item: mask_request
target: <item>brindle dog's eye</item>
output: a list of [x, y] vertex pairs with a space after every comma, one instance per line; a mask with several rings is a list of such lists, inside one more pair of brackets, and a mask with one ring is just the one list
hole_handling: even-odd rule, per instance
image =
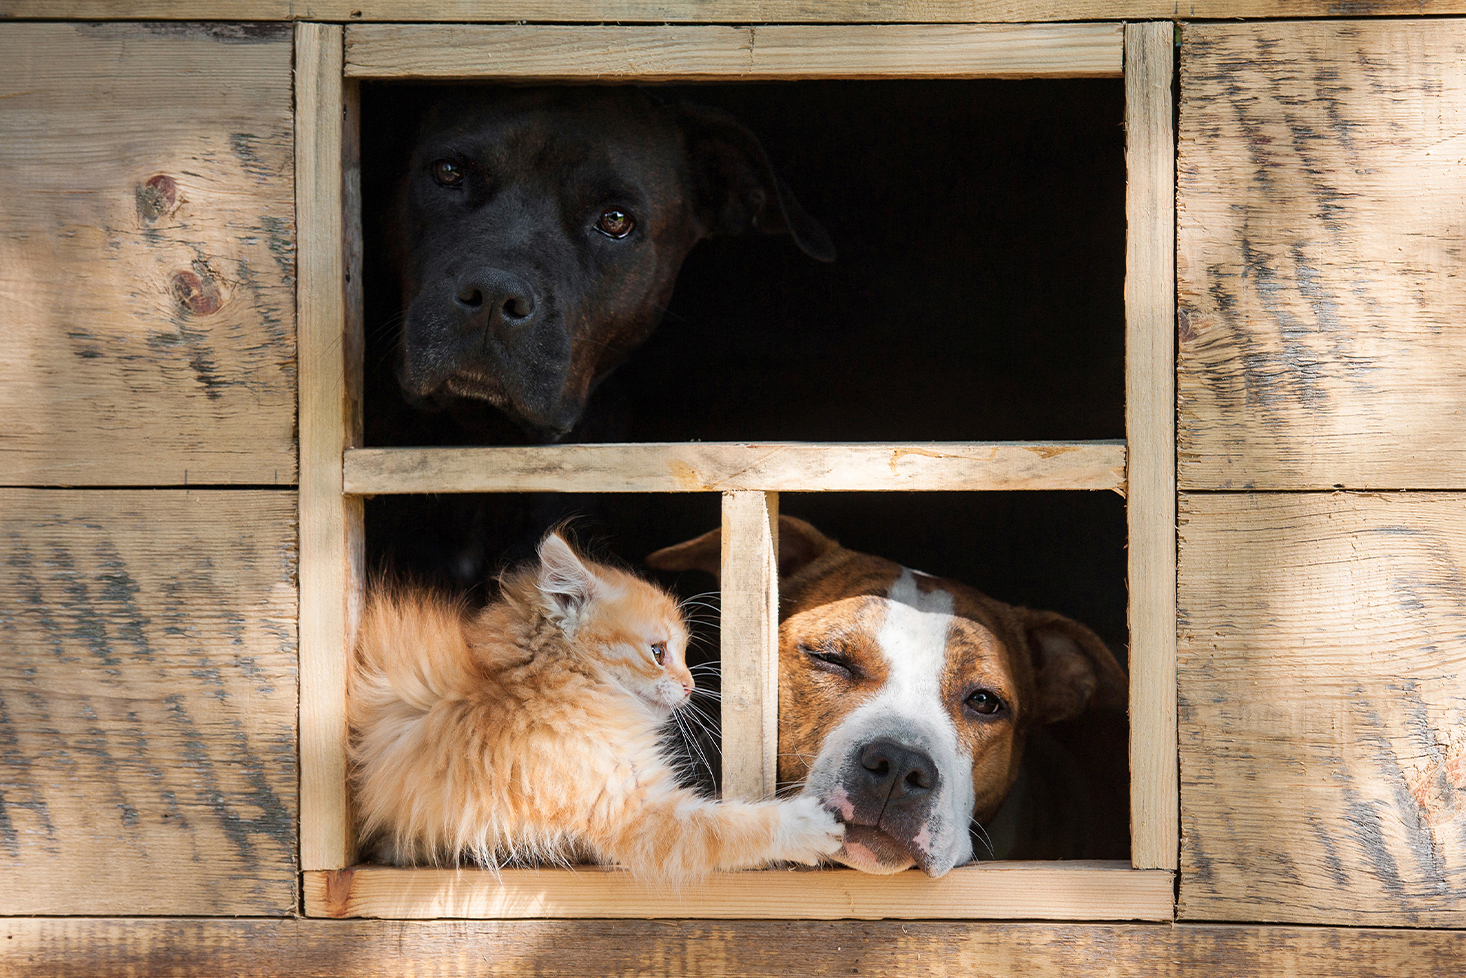
[[453, 161], [448, 159], [441, 159], [432, 163], [431, 170], [433, 178], [439, 185], [447, 187], [455, 187], [461, 184], [464, 178], [463, 168]]
[[852, 679], [856, 677], [857, 671], [853, 661], [846, 656], [827, 647], [812, 648], [801, 644], [797, 649], [808, 657], [814, 667], [820, 670], [843, 678]]
[[1005, 708], [1003, 701], [992, 691], [984, 689], [978, 689], [970, 694], [967, 698], [966, 703], [967, 708], [980, 715], [987, 716], [993, 716], [1002, 712]]
[[631, 215], [617, 208], [611, 208], [602, 213], [596, 224], [596, 229], [601, 233], [613, 239], [621, 239], [627, 237], [635, 227], [635, 221]]
[[659, 642], [651, 645], [651, 649], [652, 655], [656, 664], [660, 665], [664, 664], [667, 650], [666, 643]]

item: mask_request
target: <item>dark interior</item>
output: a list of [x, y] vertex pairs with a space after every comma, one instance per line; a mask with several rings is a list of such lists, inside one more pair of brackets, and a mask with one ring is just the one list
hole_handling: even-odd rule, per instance
[[[728, 110], [756, 133], [797, 198], [829, 230], [839, 254], [833, 265], [813, 261], [782, 236], [749, 235], [701, 242], [686, 261], [664, 322], [652, 339], [600, 385], [571, 441], [800, 440], [1055, 440], [1123, 438], [1123, 318], [1124, 232], [1123, 89], [1119, 80], [923, 81], [726, 84], [654, 89], [657, 98], [692, 100]], [[852, 547], [970, 583], [1006, 601], [1061, 611], [1090, 625], [1123, 656], [1126, 641], [1124, 504], [1114, 493], [784, 494], [780, 506]], [[458, 496], [377, 498], [367, 504], [371, 564], [481, 596], [498, 566], [528, 557], [546, 526], [578, 515], [581, 536], [635, 566], [650, 551], [718, 526], [718, 496], [674, 496]], [[363, 169], [367, 274], [367, 442], [373, 446], [523, 442], [516, 429], [487, 417], [470, 426], [447, 414], [417, 414], [403, 405], [391, 377], [393, 333], [401, 305], [380, 244], [380, 220], [412, 109], [410, 86], [363, 85]], [[712, 588], [705, 580], [671, 582], [686, 594]]]

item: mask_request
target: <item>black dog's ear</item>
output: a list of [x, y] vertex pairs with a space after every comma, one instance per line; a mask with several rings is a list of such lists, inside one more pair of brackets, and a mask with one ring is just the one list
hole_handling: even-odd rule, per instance
[[835, 248], [826, 230], [804, 210], [772, 166], [762, 146], [754, 134], [723, 111], [683, 103], [677, 107], [679, 122], [684, 132], [698, 210], [710, 235], [737, 234], [753, 229], [772, 234], [789, 233], [800, 250], [820, 261], [829, 262], [835, 259]]
[[[790, 516], [780, 516], [778, 569], [780, 577], [786, 577], [836, 547], [837, 543], [822, 534], [809, 523]], [[691, 540], [658, 550], [646, 558], [647, 565], [655, 569], [674, 571], [700, 570], [718, 577], [721, 571], [722, 555], [721, 529], [716, 529]]]
[[1019, 609], [1031, 653], [1038, 696], [1033, 714], [1040, 723], [1050, 723], [1072, 718], [1089, 709], [1124, 709], [1128, 701], [1128, 678], [1104, 642], [1087, 627], [1055, 612]]

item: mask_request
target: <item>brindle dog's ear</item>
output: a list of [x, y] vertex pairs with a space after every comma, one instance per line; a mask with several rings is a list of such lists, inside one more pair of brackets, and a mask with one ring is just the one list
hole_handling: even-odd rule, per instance
[[780, 578], [786, 578], [838, 546], [837, 542], [825, 536], [808, 522], [794, 517], [781, 515], [779, 519], [779, 540], [778, 571]]
[[647, 556], [644, 563], [656, 570], [675, 571], [700, 570], [718, 577], [721, 569], [721, 530], [717, 529], [687, 541], [658, 550]]
[[1034, 668], [1037, 697], [1034, 714], [1039, 723], [1050, 723], [1073, 718], [1088, 709], [1124, 709], [1128, 701], [1128, 679], [1107, 646], [1086, 626], [1054, 612], [1022, 609], [1021, 613]]
[[[779, 523], [779, 545], [778, 570], [781, 578], [786, 577], [839, 545], [826, 537], [810, 524], [794, 517], [781, 516]], [[654, 569], [672, 571], [700, 570], [718, 577], [721, 569], [722, 551], [721, 529], [711, 531], [691, 540], [656, 551], [646, 558], [646, 564]]]
[[688, 160], [693, 177], [697, 208], [709, 235], [738, 234], [753, 228], [769, 234], [788, 233], [803, 252], [825, 263], [835, 260], [835, 248], [826, 230], [803, 209], [773, 167], [757, 137], [728, 114], [718, 110], [683, 103], [677, 107], [679, 122], [686, 136]]

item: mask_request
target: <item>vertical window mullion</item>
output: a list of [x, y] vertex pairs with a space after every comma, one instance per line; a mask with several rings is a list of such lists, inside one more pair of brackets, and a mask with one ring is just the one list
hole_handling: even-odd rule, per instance
[[777, 628], [778, 614], [777, 545], [778, 496], [776, 492], [734, 491], [722, 493], [721, 611], [722, 716], [722, 788], [724, 797], [764, 798], [772, 796], [776, 785], [778, 686]]

